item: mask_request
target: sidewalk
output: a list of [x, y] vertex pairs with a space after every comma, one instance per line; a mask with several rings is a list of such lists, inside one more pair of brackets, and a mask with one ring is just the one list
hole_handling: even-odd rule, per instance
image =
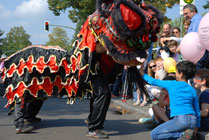
[[151, 104], [147, 104], [147, 105], [142, 107], [140, 106], [136, 106], [132, 105], [135, 103], [131, 100], [133, 99], [127, 99], [126, 102], [122, 102], [122, 101], [121, 97], [115, 97], [111, 99], [112, 102], [117, 105], [121, 106], [123, 108], [128, 109], [133, 111], [137, 111], [135, 112], [142, 114], [146, 117], [150, 117], [149, 113], [148, 115], [148, 110], [151, 106]]
[[[123, 108], [130, 110], [135, 111], [140, 114], [142, 114], [146, 117], [150, 117], [149, 113], [148, 115], [148, 109], [153, 105], [151, 104], [147, 104], [147, 105], [142, 107], [140, 106], [135, 106], [133, 105], [134, 101], [133, 103], [132, 99], [128, 99], [125, 104], [125, 102], [122, 102], [121, 98], [117, 98], [119, 97], [115, 98], [115, 97], [111, 99], [112, 103], [113, 103], [122, 107]], [[197, 140], [209, 140], [209, 132], [198, 132], [198, 136]]]

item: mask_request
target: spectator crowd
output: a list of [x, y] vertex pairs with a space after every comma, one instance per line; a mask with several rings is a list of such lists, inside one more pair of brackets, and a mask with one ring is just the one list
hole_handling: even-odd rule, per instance
[[[209, 131], [209, 54], [207, 48], [205, 51], [203, 56], [195, 63], [185, 60], [182, 54], [179, 46], [183, 37], [189, 33], [194, 32], [198, 32], [198, 27], [202, 18], [202, 16], [198, 14], [197, 8], [193, 4], [189, 4], [183, 7], [183, 14], [184, 18], [183, 22], [183, 26], [186, 32], [181, 33], [180, 27], [172, 27], [172, 25], [168, 23], [164, 23], [161, 31], [158, 36], [157, 51], [150, 53], [152, 59], [147, 61], [139, 70], [147, 84], [146, 86], [148, 90], [149, 96], [147, 96], [134, 85], [129, 86], [128, 94], [127, 98], [133, 99], [133, 105], [141, 107], [151, 103], [152, 107], [148, 110], [150, 114], [150, 118], [140, 118], [139, 123], [145, 124], [148, 128], [152, 129], [151, 136], [153, 140], [166, 139], [195, 139], [198, 131]], [[117, 80], [113, 86], [112, 97], [119, 97], [123, 95], [123, 92], [125, 80], [125, 75], [127, 70], [125, 67], [123, 74], [118, 76]]]

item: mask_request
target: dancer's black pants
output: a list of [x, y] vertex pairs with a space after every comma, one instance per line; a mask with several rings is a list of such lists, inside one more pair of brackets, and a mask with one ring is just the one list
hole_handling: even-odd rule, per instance
[[111, 98], [111, 94], [109, 89], [108, 84], [107, 84], [102, 76], [98, 74], [99, 75], [94, 76], [93, 80], [92, 78], [93, 93], [93, 97], [91, 97], [90, 106], [90, 107], [89, 122], [88, 127], [90, 131], [92, 131], [98, 129], [103, 129], [104, 122], [106, 117], [106, 114], [108, 110]]
[[30, 102], [25, 101], [24, 98], [23, 98], [21, 102], [16, 103], [15, 108], [15, 117], [14, 124], [16, 128], [21, 127], [24, 125], [24, 119], [29, 119], [35, 117], [38, 113], [39, 112], [44, 101], [43, 101], [40, 99], [36, 99]]

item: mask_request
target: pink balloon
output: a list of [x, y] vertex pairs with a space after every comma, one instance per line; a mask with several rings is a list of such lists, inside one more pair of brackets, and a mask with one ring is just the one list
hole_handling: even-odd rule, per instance
[[201, 19], [198, 30], [200, 40], [202, 44], [205, 49], [209, 50], [209, 13], [208, 13]]
[[199, 36], [197, 32], [191, 32], [187, 34], [186, 34], [181, 41], [180, 46], [180, 51], [182, 55], [185, 60], [188, 60], [194, 63], [197, 63], [204, 54], [205, 52], [205, 48], [204, 50], [203, 46], [200, 41]]

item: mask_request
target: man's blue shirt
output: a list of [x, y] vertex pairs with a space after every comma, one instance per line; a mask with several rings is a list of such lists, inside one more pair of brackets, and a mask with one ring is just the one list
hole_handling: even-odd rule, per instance
[[198, 28], [201, 20], [202, 19], [202, 15], [201, 17], [197, 12], [192, 18], [191, 21], [191, 23], [187, 32], [187, 33], [192, 32], [198, 32]]

